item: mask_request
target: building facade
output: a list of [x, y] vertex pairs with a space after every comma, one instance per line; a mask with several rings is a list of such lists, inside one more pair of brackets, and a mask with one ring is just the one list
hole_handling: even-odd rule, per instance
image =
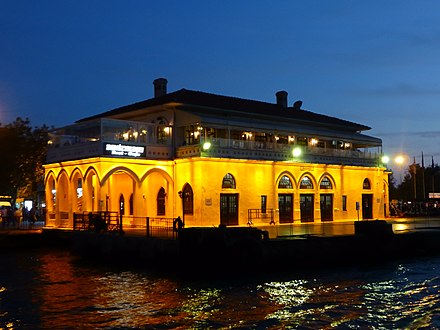
[[276, 94], [276, 103], [268, 103], [183, 89], [167, 94], [165, 78], [154, 80], [154, 97], [150, 99], [79, 120], [72, 125], [55, 130], [52, 135], [45, 168], [45, 184], [47, 225], [57, 227], [72, 227], [74, 214], [102, 211], [116, 212], [122, 216], [124, 226], [145, 224], [145, 217], [183, 218], [186, 226], [240, 226], [266, 224], [301, 223], [383, 218], [387, 216], [388, 204], [388, 173], [381, 163], [382, 143], [380, 139], [363, 134], [370, 127], [304, 110], [300, 101], [288, 107], [287, 92], [281, 91]]

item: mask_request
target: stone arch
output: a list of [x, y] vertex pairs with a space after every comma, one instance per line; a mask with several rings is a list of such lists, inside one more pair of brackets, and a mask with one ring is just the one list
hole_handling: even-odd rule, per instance
[[45, 178], [45, 187], [50, 177], [52, 176], [53, 179], [56, 180], [56, 176], [53, 170], [50, 170], [50, 171], [46, 173]]
[[76, 174], [76, 176], [79, 175], [82, 177], [83, 177], [83, 174], [79, 167], [75, 167], [72, 172], [71, 171], [70, 178], [68, 179], [72, 180], [72, 179]]
[[46, 212], [49, 214], [55, 212], [56, 204], [56, 196], [57, 182], [55, 173], [53, 171], [49, 171], [46, 176], [45, 183], [45, 188]]
[[163, 176], [169, 184], [173, 184], [173, 180], [171, 176], [165, 171], [161, 169], [157, 168], [153, 168], [149, 170], [140, 178], [140, 184], [142, 184], [146, 178], [150, 175], [154, 173], [157, 173]]
[[75, 168], [72, 173], [70, 178], [71, 186], [71, 190], [70, 192], [72, 204], [72, 211], [77, 213], [81, 213], [83, 210], [83, 202], [84, 198], [83, 195], [84, 178], [79, 168]]
[[[162, 200], [165, 204], [165, 214], [168, 215], [174, 214], [173, 204], [174, 202], [174, 183], [172, 177], [164, 170], [157, 168], [150, 169], [141, 177], [139, 189], [140, 195], [135, 196], [135, 200], [139, 206], [139, 209], [142, 216], [148, 216], [153, 217], [157, 216], [157, 204], [157, 195], [160, 189], [164, 188], [164, 199]], [[164, 213], [162, 209], [160, 213]]]
[[237, 185], [237, 182], [234, 175], [228, 172], [228, 173], [225, 174], [222, 179], [222, 189], [236, 189]]
[[288, 171], [282, 171], [278, 176], [275, 183], [278, 190], [279, 188], [280, 190], [279, 186], [280, 182], [284, 176], [288, 177], [292, 184], [292, 189], [296, 189], [297, 188], [297, 184], [294, 176]]
[[318, 188], [320, 189], [322, 181], [326, 178], [329, 180], [332, 186], [332, 188], [328, 190], [335, 190], [336, 188], [336, 183], [333, 177], [333, 176], [326, 172], [327, 173], [323, 173], [319, 179], [318, 184]]
[[91, 172], [95, 172], [92, 174], [96, 175], [97, 179], [97, 180], [100, 184], [101, 180], [99, 176], [98, 172], [93, 166], [89, 166], [85, 172], [84, 173], [83, 177], [86, 178], [88, 177]]
[[189, 183], [185, 183], [183, 187], [181, 192], [178, 193], [181, 194], [181, 195], [183, 207], [183, 214], [193, 215], [194, 209], [194, 195], [193, 190], [190, 184]]
[[310, 180], [313, 186], [312, 190], [313, 189], [314, 190], [318, 189], [318, 185], [316, 180], [314, 176], [314, 175], [309, 172], [305, 172], [307, 173], [303, 173], [298, 181], [298, 185], [297, 188], [300, 189], [301, 182], [303, 181], [305, 177], [308, 177]]
[[100, 182], [99, 178], [98, 173], [95, 168], [91, 166], [86, 171], [83, 178], [83, 211], [88, 211], [93, 212], [98, 210], [98, 205], [100, 189]]
[[124, 172], [130, 176], [138, 185], [140, 185], [140, 181], [139, 178], [136, 173], [132, 170], [124, 166], [119, 166], [112, 169], [102, 177], [101, 186], [105, 186], [104, 185], [109, 178], [110, 177], [114, 174], [118, 172]]
[[371, 180], [369, 178], [365, 178], [363, 181], [363, 190], [370, 190], [371, 188]]
[[62, 170], [58, 175], [57, 181], [56, 198], [57, 209], [60, 213], [69, 212], [70, 187], [70, 182], [69, 177], [66, 171]]

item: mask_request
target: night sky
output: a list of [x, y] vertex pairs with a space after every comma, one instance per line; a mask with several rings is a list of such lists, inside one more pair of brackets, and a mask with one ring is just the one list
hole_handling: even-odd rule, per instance
[[440, 131], [438, 117], [440, 113], [440, 2], [435, 0], [424, 1], [386, 0], [354, 1], [350, 0], [264, 1], [142, 1], [80, 0], [44, 1], [0, 0], [0, 123], [6, 124], [18, 117], [28, 117], [33, 125], [63, 126], [85, 117], [153, 97], [153, 79], [167, 77], [169, 92], [184, 88], [275, 103], [275, 91], [286, 90], [289, 94], [289, 104], [302, 99], [304, 109], [341, 118], [372, 127], [366, 134], [382, 138], [384, 152], [393, 155], [402, 152], [419, 161], [423, 150], [426, 163], [440, 162]]

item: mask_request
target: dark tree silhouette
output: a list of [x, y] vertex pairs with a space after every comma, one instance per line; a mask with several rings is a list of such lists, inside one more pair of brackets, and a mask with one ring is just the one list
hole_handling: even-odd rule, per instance
[[17, 197], [33, 198], [35, 201], [38, 188], [38, 184], [42, 182], [44, 175], [43, 165], [46, 158], [48, 135], [49, 128], [46, 126], [31, 128], [29, 119], [18, 118], [13, 122], [6, 125], [0, 125], [0, 195], [11, 195], [14, 202]]

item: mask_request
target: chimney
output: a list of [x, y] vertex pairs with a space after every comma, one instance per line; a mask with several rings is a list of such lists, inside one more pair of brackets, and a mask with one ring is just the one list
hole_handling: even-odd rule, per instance
[[277, 105], [284, 107], [282, 108], [287, 108], [288, 101], [287, 103], [287, 97], [288, 93], [285, 91], [279, 91], [276, 93]]
[[293, 110], [301, 110], [301, 107], [303, 102], [299, 100], [297, 101], [295, 101], [293, 105]]
[[153, 81], [154, 89], [154, 98], [159, 97], [167, 94], [167, 80], [164, 78], [158, 78]]

